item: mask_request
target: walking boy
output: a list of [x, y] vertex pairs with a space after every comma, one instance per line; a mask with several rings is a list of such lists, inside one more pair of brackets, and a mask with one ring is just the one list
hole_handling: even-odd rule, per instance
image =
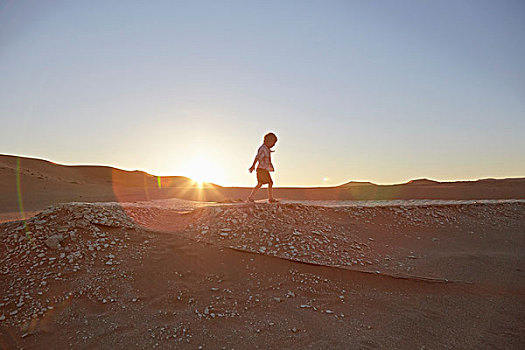
[[269, 172], [275, 171], [271, 159], [271, 153], [275, 151], [270, 150], [277, 143], [277, 136], [273, 133], [269, 133], [264, 136], [264, 142], [259, 148], [256, 156], [252, 165], [249, 169], [250, 174], [255, 169], [256, 163], [258, 163], [256, 171], [257, 177], [257, 184], [247, 199], [250, 202], [254, 202], [254, 196], [264, 184], [268, 184], [268, 198], [270, 203], [279, 202], [273, 198], [273, 190], [272, 192], [273, 182]]

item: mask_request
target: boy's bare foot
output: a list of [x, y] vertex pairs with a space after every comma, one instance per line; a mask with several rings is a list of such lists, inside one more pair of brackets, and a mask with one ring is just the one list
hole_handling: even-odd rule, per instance
[[279, 203], [280, 201], [274, 198], [272, 198], [268, 200], [270, 204], [271, 203]]
[[254, 202], [254, 198], [249, 197], [246, 199], [246, 203], [247, 202], [253, 203]]

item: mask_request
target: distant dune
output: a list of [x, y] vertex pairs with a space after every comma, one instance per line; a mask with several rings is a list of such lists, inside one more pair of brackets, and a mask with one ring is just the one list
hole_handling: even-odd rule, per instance
[[[20, 203], [18, 199], [20, 194], [24, 210], [30, 213], [58, 203], [76, 201], [88, 202], [103, 201], [134, 201], [155, 199], [178, 198], [207, 201], [223, 201], [244, 199], [248, 194], [251, 188], [243, 187], [223, 187], [213, 184], [207, 184], [202, 188], [198, 188], [190, 178], [179, 176], [159, 177], [140, 171], [128, 171], [106, 166], [68, 166], [58, 164], [45, 160], [7, 155], [0, 155], [0, 213], [18, 215]], [[525, 178], [511, 178], [509, 179], [485, 179], [474, 181], [440, 182], [427, 179], [416, 179], [404, 184], [390, 185], [378, 185], [368, 182], [350, 182], [334, 187], [316, 187], [306, 188], [282, 187], [274, 189], [276, 196], [284, 199], [313, 200], [381, 200], [406, 199], [525, 199]], [[20, 192], [17, 191], [17, 158], [19, 162], [19, 176]], [[265, 198], [267, 191], [259, 191], [259, 198]]]

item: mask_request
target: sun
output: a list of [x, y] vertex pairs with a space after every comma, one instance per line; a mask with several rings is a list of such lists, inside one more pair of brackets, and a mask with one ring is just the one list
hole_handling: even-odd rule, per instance
[[184, 167], [184, 171], [186, 175], [193, 180], [198, 187], [202, 187], [205, 183], [215, 181], [218, 179], [219, 170], [215, 163], [211, 160], [203, 156], [196, 156], [188, 161], [188, 163]]

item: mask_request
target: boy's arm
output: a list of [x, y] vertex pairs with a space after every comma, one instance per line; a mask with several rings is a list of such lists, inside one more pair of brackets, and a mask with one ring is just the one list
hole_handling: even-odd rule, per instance
[[258, 156], [256, 156], [251, 167], [249, 169], [250, 174], [255, 168], [256, 164], [258, 160]]

